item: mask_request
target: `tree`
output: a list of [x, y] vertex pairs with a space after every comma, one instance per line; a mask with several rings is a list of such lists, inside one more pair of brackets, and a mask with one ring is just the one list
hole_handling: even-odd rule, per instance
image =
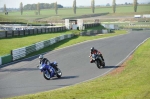
[[23, 3], [21, 1], [20, 6], [21, 16], [23, 13]]
[[133, 7], [134, 5], [134, 12], [137, 12], [137, 3], [138, 5], [137, 0], [134, 0]]
[[54, 4], [55, 12], [57, 14], [58, 7], [57, 6], [57, 0]]
[[[54, 8], [55, 3], [50, 3], [52, 4], [46, 3], [40, 3], [40, 10], [43, 9], [49, 9]], [[23, 10], [37, 10], [37, 4], [26, 4], [28, 5], [24, 5]], [[63, 8], [63, 6], [59, 4], [57, 4], [58, 9], [59, 8]]]
[[127, 1], [126, 3], [125, 1], [125, 5], [128, 5]]
[[74, 0], [73, 3], [73, 9], [75, 15], [76, 13], [76, 0]]
[[95, 1], [93, 0], [91, 0], [91, 5], [92, 11], [94, 14], [95, 8]]
[[110, 6], [109, 2], [108, 4], [107, 2], [106, 6]]
[[40, 3], [37, 4], [37, 10], [39, 16], [40, 14]]
[[4, 5], [4, 12], [6, 13], [7, 12], [6, 5], [5, 3]]
[[116, 0], [113, 0], [112, 6], [113, 8], [113, 13], [117, 12], [116, 11]]

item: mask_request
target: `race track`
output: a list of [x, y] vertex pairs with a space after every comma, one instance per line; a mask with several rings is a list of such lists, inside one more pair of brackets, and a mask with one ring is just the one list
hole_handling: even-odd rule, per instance
[[[58, 50], [52, 51], [44, 55], [46, 57], [52, 61], [56, 61], [58, 62], [58, 66], [61, 70], [63, 74], [61, 79], [60, 77], [60, 79], [55, 78], [51, 80], [45, 80], [40, 72], [36, 67], [38, 65], [39, 61], [37, 56], [30, 58], [24, 60], [20, 62], [12, 63], [2, 68], [0, 68], [0, 98], [4, 98], [23, 95], [35, 93], [45, 91], [52, 90], [54, 89], [72, 85], [100, 76], [101, 76], [111, 71], [111, 70], [116, 68], [118, 64], [122, 62], [137, 46], [145, 40], [150, 37], [150, 31], [131, 31], [130, 33], [123, 35], [108, 38], [90, 41], [82, 43], [72, 46], [68, 47]], [[102, 52], [106, 63], [106, 67], [102, 69], [98, 69], [95, 64], [90, 64], [89, 59], [90, 48], [93, 47], [93, 46], [98, 49]]]

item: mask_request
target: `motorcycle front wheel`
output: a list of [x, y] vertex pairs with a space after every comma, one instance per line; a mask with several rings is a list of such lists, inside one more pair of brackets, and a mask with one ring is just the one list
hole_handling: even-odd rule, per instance
[[100, 70], [101, 65], [100, 67], [100, 61], [98, 60], [96, 60], [95, 63]]
[[50, 80], [51, 76], [49, 71], [47, 70], [43, 72], [43, 75], [46, 80]]

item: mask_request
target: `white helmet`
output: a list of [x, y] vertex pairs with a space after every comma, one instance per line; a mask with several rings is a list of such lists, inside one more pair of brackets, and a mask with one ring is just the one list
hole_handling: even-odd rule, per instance
[[95, 48], [93, 46], [91, 49], [91, 52], [94, 51]]
[[41, 55], [40, 54], [39, 59], [43, 59], [43, 55]]

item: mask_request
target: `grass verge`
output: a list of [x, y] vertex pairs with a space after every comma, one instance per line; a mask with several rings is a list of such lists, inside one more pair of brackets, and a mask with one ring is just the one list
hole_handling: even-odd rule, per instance
[[[37, 21], [35, 20], [39, 20], [57, 22], [57, 20], [60, 20], [64, 18], [73, 17], [79, 17], [77, 16], [92, 14], [92, 11], [90, 7], [86, 8], [79, 8], [78, 7], [77, 12], [78, 13], [74, 14], [72, 8], [64, 8], [58, 9], [58, 13], [56, 16], [54, 9], [41, 9], [40, 14], [41, 15], [35, 15], [35, 10], [25, 10], [23, 11], [23, 15], [21, 15], [20, 11], [11, 12], [10, 11], [8, 15], [3, 15], [5, 14], [1, 12], [0, 15], [0, 21], [5, 22], [5, 21], [9, 22], [13, 21], [11, 22], [27, 22], [31, 23]], [[137, 12], [134, 12], [133, 5], [121, 6], [117, 6], [116, 9], [116, 13], [113, 13], [112, 7], [111, 6], [107, 7], [96, 7], [95, 10], [95, 14], [100, 13], [104, 13], [108, 12], [111, 13], [107, 16], [131, 16], [141, 14], [149, 14], [150, 12], [149, 10], [150, 8], [149, 4], [145, 4], [147, 5], [138, 5], [138, 9]]]
[[8, 99], [150, 99], [150, 81], [149, 77], [150, 73], [150, 68], [149, 63], [150, 57], [150, 39], [143, 44], [133, 53], [132, 58], [131, 60], [127, 60], [124, 68], [122, 72], [117, 73], [113, 74], [108, 74], [102, 77], [86, 82], [85, 82], [71, 86], [58, 89], [50, 91], [43, 92], [35, 94], [28, 95], [10, 98]]
[[24, 36], [20, 36], [11, 38], [8, 38], [0, 39], [0, 46], [1, 44], [0, 52], [0, 56], [8, 54], [10, 54], [10, 51], [13, 49], [22, 48], [20, 47], [28, 46], [41, 41], [50, 39], [61, 35], [66, 34], [73, 33], [70, 31], [65, 31], [67, 32], [52, 33], [39, 34], [35, 35]]

